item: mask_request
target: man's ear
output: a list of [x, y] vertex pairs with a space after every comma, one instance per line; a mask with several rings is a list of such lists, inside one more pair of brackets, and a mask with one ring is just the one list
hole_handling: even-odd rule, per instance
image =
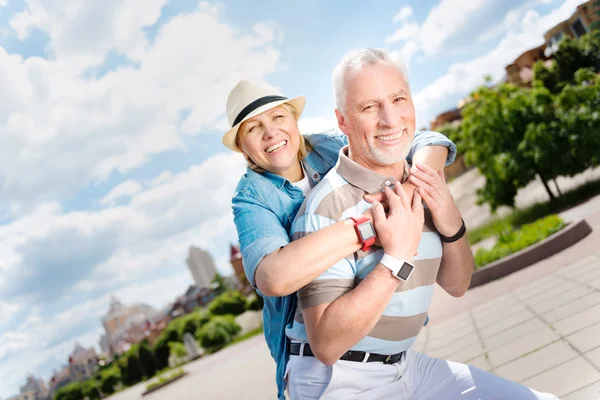
[[348, 135], [347, 130], [346, 120], [342, 113], [341, 113], [339, 109], [335, 108], [335, 113], [338, 124], [339, 129], [346, 135]]

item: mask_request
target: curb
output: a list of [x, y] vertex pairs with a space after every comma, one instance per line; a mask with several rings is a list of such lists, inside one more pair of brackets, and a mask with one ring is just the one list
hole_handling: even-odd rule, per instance
[[485, 284], [489, 282], [506, 276], [551, 256], [569, 247], [578, 242], [592, 232], [592, 229], [585, 219], [581, 219], [568, 224], [566, 227], [543, 240], [515, 253], [489, 264], [485, 267], [475, 271], [472, 276], [469, 289]]
[[159, 385], [142, 393], [142, 397], [162, 388], [163, 387], [168, 385], [173, 382], [177, 381], [178, 379], [182, 378], [188, 374], [188, 372], [184, 371], [184, 373], [166, 381]]

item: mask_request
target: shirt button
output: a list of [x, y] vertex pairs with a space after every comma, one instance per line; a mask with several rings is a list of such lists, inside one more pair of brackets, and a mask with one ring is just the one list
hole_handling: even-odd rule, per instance
[[391, 185], [391, 181], [389, 180], [387, 180], [384, 182], [385, 186], [390, 186]]
[[320, 176], [319, 175], [318, 173], [315, 173], [313, 177], [316, 179]]

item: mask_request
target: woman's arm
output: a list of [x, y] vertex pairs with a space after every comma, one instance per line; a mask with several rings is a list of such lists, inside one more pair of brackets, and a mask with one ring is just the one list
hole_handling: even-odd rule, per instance
[[[298, 239], [290, 243], [289, 237], [274, 214], [266, 204], [254, 203], [237, 212], [234, 198], [234, 213], [243, 255], [246, 274], [252, 285], [268, 296], [285, 296], [293, 293], [308, 284], [341, 259], [359, 250], [361, 246], [351, 220], [342, 221]], [[448, 146], [426, 145], [415, 153], [413, 160], [438, 169], [447, 162]], [[241, 221], [249, 218], [249, 225], [257, 232], [240, 231], [240, 225], [248, 226]], [[276, 234], [267, 233], [260, 236], [260, 230], [276, 225]], [[365, 215], [372, 219], [369, 210]]]

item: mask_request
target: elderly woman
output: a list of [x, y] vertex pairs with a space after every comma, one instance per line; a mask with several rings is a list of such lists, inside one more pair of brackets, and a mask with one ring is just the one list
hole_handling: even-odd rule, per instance
[[[284, 398], [286, 364], [289, 357], [285, 327], [292, 321], [296, 305], [295, 292], [312, 281], [338, 261], [362, 248], [352, 220], [343, 221], [292, 242], [289, 234], [292, 223], [307, 194], [337, 162], [340, 149], [348, 143], [346, 137], [340, 133], [330, 132], [304, 136], [300, 134], [297, 122], [305, 106], [305, 97], [287, 98], [266, 83], [241, 81], [232, 90], [227, 101], [227, 114], [231, 128], [223, 137], [223, 144], [233, 151], [242, 153], [248, 163], [247, 172], [240, 180], [232, 201], [235, 225], [237, 229], [246, 275], [252, 285], [264, 297], [265, 305], [263, 311], [265, 338], [277, 366], [278, 399]], [[440, 133], [422, 132], [416, 134], [408, 157], [438, 170], [455, 159], [455, 145]]]

